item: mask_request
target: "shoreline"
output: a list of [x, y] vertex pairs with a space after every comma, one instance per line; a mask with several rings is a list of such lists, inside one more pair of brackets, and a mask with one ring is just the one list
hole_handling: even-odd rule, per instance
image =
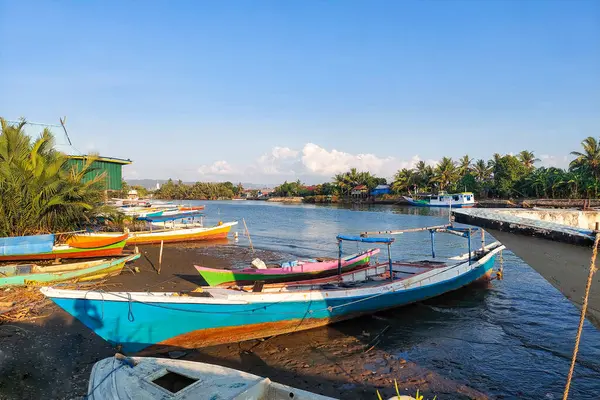
[[[386, 319], [403, 312], [399, 309], [319, 328], [263, 339], [190, 350], [182, 354], [181, 359], [212, 363], [241, 370], [269, 378], [273, 381], [337, 398], [377, 398], [376, 389], [387, 399], [395, 394], [394, 378], [404, 393], [414, 395], [417, 389], [428, 397], [487, 399], [486, 395], [461, 383], [449, 379], [386, 351], [370, 341], [389, 326]], [[35, 398], [48, 398], [67, 399], [85, 396], [91, 368], [96, 361], [114, 355], [115, 349], [71, 316], [50, 302], [43, 311], [44, 317], [31, 321], [21, 321], [0, 324], [0, 384], [2, 399]], [[193, 263], [213, 267], [229, 267], [250, 262], [255, 256], [267, 260], [280, 258], [286, 254], [262, 250], [253, 253], [245, 247], [204, 243], [184, 245], [165, 245], [162, 270], [159, 276], [155, 269], [159, 250], [158, 246], [140, 246], [141, 258], [123, 270], [121, 274], [104, 282], [102, 288], [106, 291], [182, 291], [194, 289], [202, 280], [193, 268]], [[139, 268], [139, 273], [132, 273], [133, 266]]]

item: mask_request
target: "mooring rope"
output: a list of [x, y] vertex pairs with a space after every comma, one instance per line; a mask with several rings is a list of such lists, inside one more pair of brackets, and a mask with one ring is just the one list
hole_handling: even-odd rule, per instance
[[595, 265], [597, 256], [600, 239], [600, 233], [596, 233], [596, 235], [593, 247], [589, 270], [581, 312], [576, 338], [575, 344], [572, 357], [571, 364], [564, 391], [563, 400], [567, 400], [568, 398], [569, 392], [577, 356], [584, 322], [588, 304], [589, 293], [593, 279], [593, 276], [597, 269]]

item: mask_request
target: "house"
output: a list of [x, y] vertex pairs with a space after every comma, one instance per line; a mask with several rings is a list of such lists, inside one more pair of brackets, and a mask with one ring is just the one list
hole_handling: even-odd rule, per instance
[[389, 185], [378, 185], [370, 192], [371, 196], [379, 196], [389, 194], [391, 193], [391, 190]]
[[365, 185], [358, 185], [352, 189], [351, 194], [352, 197], [367, 197], [368, 195], [368, 187]]

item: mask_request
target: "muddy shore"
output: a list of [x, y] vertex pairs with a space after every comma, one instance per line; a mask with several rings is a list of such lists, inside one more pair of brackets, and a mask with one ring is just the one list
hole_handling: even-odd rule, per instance
[[[392, 311], [341, 323], [336, 325], [269, 338], [162, 355], [188, 360], [213, 363], [268, 377], [274, 381], [322, 394], [343, 399], [377, 399], [376, 389], [387, 399], [395, 394], [394, 379], [398, 381], [400, 390], [407, 394], [414, 394], [418, 389], [426, 398], [451, 399], [487, 399], [486, 395], [469, 387], [463, 382], [455, 382], [381, 349], [380, 345], [386, 336], [386, 320], [396, 317], [400, 311]], [[48, 303], [41, 319], [0, 324], [0, 399], [79, 399], [86, 395], [89, 376], [93, 364], [100, 359], [114, 355], [115, 349], [52, 303]], [[157, 273], [158, 247], [140, 247], [142, 257], [131, 266], [137, 267], [140, 273], [133, 272], [133, 268], [127, 268], [118, 276], [105, 282], [104, 290], [159, 291], [190, 291], [203, 282], [191, 266], [195, 263], [210, 267], [229, 267], [249, 262], [257, 256], [266, 261], [280, 259], [288, 255], [259, 250], [255, 256], [246, 248], [223, 244], [199, 245], [165, 245], [161, 274]]]

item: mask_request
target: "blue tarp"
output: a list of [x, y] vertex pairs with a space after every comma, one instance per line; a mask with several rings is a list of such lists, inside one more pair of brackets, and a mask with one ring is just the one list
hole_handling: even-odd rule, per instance
[[51, 252], [53, 248], [55, 238], [54, 234], [43, 235], [25, 236], [0, 238], [0, 256], [8, 256], [30, 254], [35, 254]]
[[393, 238], [374, 238], [355, 236], [342, 235], [338, 235], [337, 238], [339, 240], [353, 241], [369, 243], [392, 243], [396, 240]]

